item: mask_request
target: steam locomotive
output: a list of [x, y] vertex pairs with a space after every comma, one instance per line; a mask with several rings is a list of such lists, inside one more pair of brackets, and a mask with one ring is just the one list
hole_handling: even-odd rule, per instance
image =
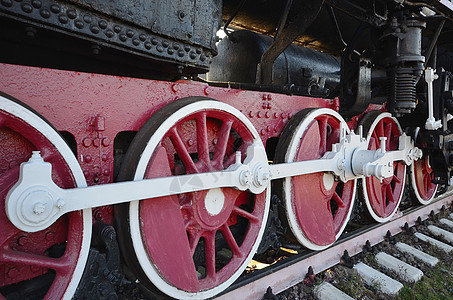
[[288, 0], [284, 1], [252, 0], [105, 1], [99, 0], [0, 0], [0, 299], [61, 299], [116, 299], [116, 290], [127, 282], [137, 282], [149, 297], [210, 298], [222, 292], [242, 274], [252, 258], [284, 246], [318, 251], [329, 247], [341, 236], [357, 206], [365, 209], [368, 218], [376, 222], [387, 222], [397, 213], [402, 198], [408, 190], [420, 205], [428, 204], [451, 183], [453, 160], [453, 94], [451, 86], [453, 54], [451, 43], [453, 3], [447, 0]]

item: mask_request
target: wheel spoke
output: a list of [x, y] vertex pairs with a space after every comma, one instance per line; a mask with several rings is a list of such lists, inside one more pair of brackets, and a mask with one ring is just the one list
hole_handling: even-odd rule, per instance
[[175, 127], [174, 127], [169, 131], [169, 135], [172, 142], [179, 157], [183, 163], [187, 173], [198, 173], [198, 170], [188, 151]]
[[194, 230], [190, 232], [189, 237], [189, 245], [192, 256], [194, 254], [199, 241], [202, 234], [202, 231], [200, 230]]
[[388, 200], [389, 203], [395, 203], [395, 199], [394, 197], [392, 188], [390, 184], [388, 184], [386, 188], [386, 196]]
[[214, 155], [213, 160], [216, 165], [220, 167], [223, 167], [223, 160], [225, 156], [226, 152], [231, 129], [233, 122], [230, 120], [223, 122], [219, 132], [218, 139], [215, 150], [215, 154]]
[[343, 208], [346, 206], [345, 204], [339, 195], [335, 192], [333, 195], [333, 198], [336, 203], [337, 203], [338, 207]]
[[371, 134], [370, 144], [371, 148], [373, 145], [376, 146], [376, 149], [380, 147], [378, 147], [379, 141], [379, 137], [376, 131], [373, 131], [373, 134]]
[[397, 176], [398, 174], [398, 163], [396, 162], [394, 162], [393, 171], [394, 169], [393, 174], [394, 174], [392, 178], [392, 181], [395, 183], [402, 183], [402, 179]]
[[431, 182], [431, 178], [430, 174], [424, 174], [424, 190], [427, 191], [428, 191], [432, 183]]
[[215, 250], [215, 231], [213, 231], [208, 233], [205, 237], [205, 260], [207, 273], [207, 277], [211, 279], [211, 280], [215, 282], [216, 280], [216, 276], [215, 261], [216, 257]]
[[200, 163], [200, 161], [210, 170], [211, 168], [211, 163], [209, 153], [208, 137], [207, 128], [207, 124], [206, 113], [200, 113], [196, 119], [197, 129], [197, 137], [198, 157]]
[[8, 249], [2, 249], [0, 253], [0, 261], [7, 263], [15, 263], [25, 265], [40, 267], [45, 268], [52, 269], [56, 271], [63, 271], [67, 269], [71, 266], [72, 262], [64, 257], [60, 258], [55, 258], [22, 252], [17, 251]]
[[425, 172], [431, 174], [433, 172], [432, 169], [427, 161], [424, 161], [423, 164], [425, 170], [427, 171]]
[[391, 135], [392, 131], [392, 123], [388, 123], [385, 128], [385, 135], [383, 136], [387, 137], [386, 144], [386, 149], [389, 150], [390, 150]]
[[234, 255], [240, 258], [242, 258], [244, 255], [236, 241], [230, 229], [227, 224], [224, 224], [220, 229], [221, 232], [226, 241]]
[[332, 149], [332, 145], [339, 142], [340, 138], [340, 130], [338, 129], [334, 129], [329, 136], [327, 140], [327, 149], [325, 150], [331, 151]]
[[393, 175], [392, 180], [393, 181], [396, 183], [401, 183], [402, 182], [400, 178], [399, 178], [395, 175]]
[[377, 132], [378, 140], [378, 142], [380, 137], [384, 137], [385, 136], [384, 125], [384, 121], [382, 120], [380, 121], [379, 121], [376, 127], [375, 131]]
[[385, 211], [386, 203], [387, 184], [382, 184], [381, 187], [381, 199], [380, 199], [377, 201], [379, 205], [380, 205], [383, 210], [383, 212]]
[[322, 118], [322, 119], [318, 121], [319, 130], [320, 138], [321, 138], [320, 142], [320, 146], [319, 150], [320, 152], [320, 156], [324, 155], [324, 154], [327, 150], [327, 128], [328, 124], [327, 122], [327, 118]]
[[[251, 145], [251, 143], [249, 142], [244, 142], [238, 149], [237, 151], [241, 152], [241, 159], [244, 160], [246, 152], [247, 147]], [[236, 159], [235, 153], [232, 153], [224, 163], [224, 167], [226, 168], [235, 163], [235, 159]]]
[[240, 208], [235, 206], [232, 211], [239, 215], [247, 219], [252, 223], [256, 223], [260, 222], [260, 219], [252, 214]]

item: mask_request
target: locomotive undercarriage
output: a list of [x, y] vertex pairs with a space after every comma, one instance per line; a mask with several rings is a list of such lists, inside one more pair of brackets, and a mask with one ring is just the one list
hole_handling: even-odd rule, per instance
[[[290, 1], [275, 10], [275, 3], [240, 2], [228, 1], [223, 4], [223, 19], [230, 25], [273, 35], [273, 39], [247, 31], [234, 31], [216, 47], [214, 34], [222, 20], [218, 0], [155, 6], [140, 0], [133, 6], [81, 1], [0, 1], [0, 36], [7, 46], [0, 49], [0, 210], [2, 227], [0, 257], [0, 297], [17, 298], [115, 297], [113, 286], [126, 282], [122, 274], [152, 292], [178, 298], [210, 298], [221, 292], [240, 276], [256, 252], [279, 248], [284, 241], [288, 247], [321, 250], [333, 244], [343, 233], [357, 201], [362, 201], [373, 221], [386, 222], [396, 214], [407, 184], [420, 204], [427, 204], [449, 184], [453, 162], [452, 103], [449, 40], [453, 4], [448, 1], [411, 2], [407, 1]], [[124, 53], [124, 60], [115, 68], [108, 65]], [[150, 79], [132, 78], [135, 67], [140, 69], [138, 76]], [[60, 47], [53, 43], [59, 39], [68, 43]], [[116, 237], [122, 254], [119, 265]], [[324, 52], [302, 48], [301, 43]], [[24, 51], [21, 46], [28, 45], [34, 52]], [[198, 77], [209, 69], [205, 81]], [[18, 34], [23, 31], [30, 39], [26, 40]]]

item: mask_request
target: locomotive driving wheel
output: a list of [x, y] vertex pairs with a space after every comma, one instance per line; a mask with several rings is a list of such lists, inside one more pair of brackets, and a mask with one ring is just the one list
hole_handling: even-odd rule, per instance
[[[134, 202], [116, 207], [115, 211], [121, 247], [127, 264], [143, 285], [153, 291], [155, 286], [163, 293], [176, 298], [203, 298], [212, 297], [227, 287], [242, 273], [256, 251], [263, 233], [269, 208], [270, 188], [268, 187], [263, 193], [256, 195], [246, 191], [240, 191], [233, 188], [219, 188]], [[249, 120], [233, 107], [223, 103], [199, 97], [192, 97], [174, 101], [152, 116], [140, 130], [131, 144], [121, 168], [118, 180], [139, 180], [145, 178], [201, 173], [225, 170], [235, 162], [235, 152], [241, 152], [242, 162], [245, 158], [247, 147], [254, 142], [261, 142], [260, 137]], [[204, 185], [194, 179], [187, 182], [175, 182], [175, 192], [182, 184]]]
[[432, 182], [434, 178], [434, 173], [430, 165], [429, 156], [425, 154], [421, 159], [416, 161], [411, 165], [410, 170], [410, 175], [411, 183], [414, 193], [414, 194], [419, 202], [424, 205], [429, 203], [433, 200], [437, 190], [438, 185]]
[[91, 209], [73, 212], [60, 218], [47, 229], [37, 232], [30, 233], [19, 230], [8, 220], [5, 210], [5, 199], [8, 192], [18, 180], [20, 164], [28, 160], [33, 151], [39, 150], [44, 160], [53, 164], [52, 177], [55, 183], [62, 188], [85, 187], [86, 181], [75, 157], [59, 133], [38, 115], [16, 100], [0, 95], [0, 246], [0, 297], [19, 299], [41, 298], [52, 299], [71, 299], [81, 278], [87, 258], [91, 237]]
[[[394, 172], [393, 176], [382, 180], [382, 183], [377, 178], [373, 176], [365, 178], [362, 183], [362, 190], [364, 199], [369, 213], [374, 220], [378, 222], [387, 222], [396, 212], [404, 192], [406, 166], [401, 162], [394, 162], [393, 166]], [[399, 137], [403, 132], [397, 120], [388, 113], [382, 113], [379, 111], [372, 111], [365, 115], [359, 124], [363, 126], [363, 130], [366, 136], [368, 144], [368, 149], [373, 150], [379, 149], [381, 143], [380, 138], [385, 136], [386, 140], [385, 144], [387, 151], [398, 150], [399, 144]]]
[[[349, 219], [353, 206], [356, 187], [356, 180], [352, 180], [345, 183], [338, 181], [330, 172], [318, 172], [275, 181], [276, 192], [281, 194], [285, 203], [288, 222], [294, 235], [301, 244], [312, 250], [320, 250], [326, 248], [335, 242], [343, 231]], [[346, 129], [348, 128], [346, 123], [340, 115], [332, 110], [324, 108], [320, 109], [305, 109], [296, 114], [285, 127], [276, 149], [275, 163], [280, 163], [319, 159], [328, 151], [332, 151], [332, 145], [340, 141], [340, 124]]]

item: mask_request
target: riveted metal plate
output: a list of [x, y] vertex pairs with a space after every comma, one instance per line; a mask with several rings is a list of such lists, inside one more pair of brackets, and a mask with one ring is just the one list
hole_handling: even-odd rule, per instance
[[[43, 28], [65, 33], [83, 39], [95, 41], [104, 46], [111, 47], [146, 56], [153, 59], [169, 61], [204, 69], [208, 68], [212, 57], [216, 52], [215, 43], [216, 39], [215, 34], [221, 18], [221, 5], [214, 0], [198, 0], [194, 3], [185, 3], [185, 6], [179, 6], [170, 1], [151, 1], [137, 0], [132, 3], [124, 1], [107, 2], [103, 1], [88, 1], [84, 0], [67, 2], [50, 0], [26, 0], [22, 1], [0, 0], [0, 16], [6, 17]], [[201, 26], [195, 22], [199, 17], [207, 21]]]

